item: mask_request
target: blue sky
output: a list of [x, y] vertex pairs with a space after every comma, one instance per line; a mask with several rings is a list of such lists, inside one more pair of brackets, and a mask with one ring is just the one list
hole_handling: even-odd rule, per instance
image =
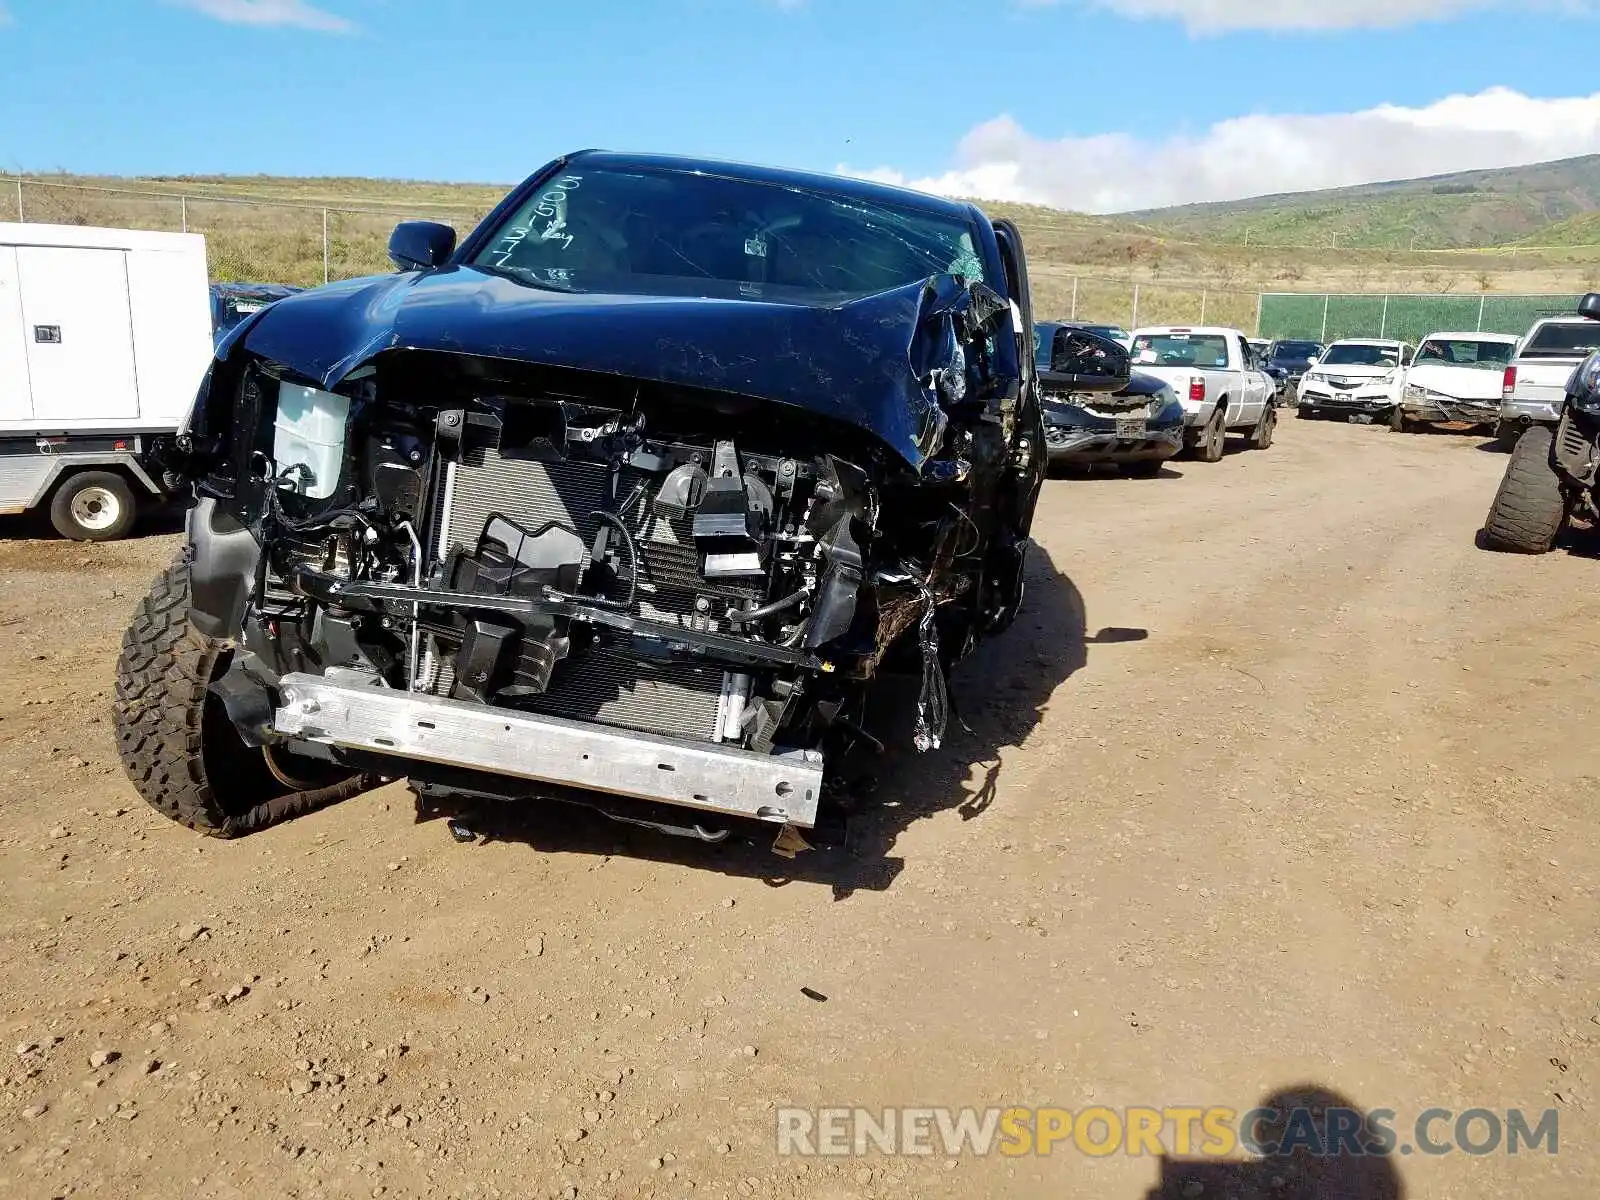
[[1591, 79], [1599, 24], [1586, 0], [1556, 4], [1534, 15], [1490, 0], [834, 0], [455, 0], [1, 0], [0, 170], [125, 174], [236, 173], [372, 175], [503, 182], [522, 177], [557, 152], [589, 145], [670, 150], [874, 174], [937, 188], [1107, 209], [1387, 177], [1600, 150], [1600, 102], [1569, 82]]

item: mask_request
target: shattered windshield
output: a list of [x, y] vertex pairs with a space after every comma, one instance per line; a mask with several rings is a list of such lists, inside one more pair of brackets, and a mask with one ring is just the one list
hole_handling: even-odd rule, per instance
[[809, 297], [871, 294], [947, 272], [977, 283], [985, 277], [971, 224], [958, 218], [785, 186], [682, 171], [627, 168], [571, 171], [554, 178], [510, 217], [473, 263], [504, 272], [531, 284], [580, 292], [677, 295], [697, 294], [804, 299]]
[[1515, 343], [1500, 341], [1481, 341], [1474, 339], [1430, 340], [1423, 342], [1412, 365], [1447, 365], [1475, 367], [1487, 369], [1501, 369], [1511, 362]]

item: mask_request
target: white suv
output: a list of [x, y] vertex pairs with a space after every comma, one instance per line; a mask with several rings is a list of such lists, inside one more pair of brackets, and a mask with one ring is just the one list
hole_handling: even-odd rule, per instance
[[1343, 339], [1330, 344], [1301, 380], [1298, 396], [1298, 413], [1302, 418], [1336, 414], [1352, 421], [1365, 422], [1388, 418], [1403, 396], [1405, 370], [1411, 361], [1413, 349], [1407, 342], [1383, 339]]

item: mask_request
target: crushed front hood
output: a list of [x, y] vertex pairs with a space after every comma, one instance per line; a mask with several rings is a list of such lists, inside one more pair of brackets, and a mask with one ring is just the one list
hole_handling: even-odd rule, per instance
[[1457, 400], [1498, 403], [1502, 396], [1504, 372], [1498, 369], [1428, 364], [1409, 368], [1406, 381], [1408, 385], [1422, 388]]
[[351, 280], [288, 297], [264, 311], [239, 341], [245, 349], [331, 389], [358, 367], [386, 350], [417, 349], [560, 366], [772, 400], [867, 429], [915, 469], [937, 450], [947, 423], [924, 370], [969, 308], [980, 309], [971, 291], [945, 275], [869, 296], [825, 304], [799, 304], [755, 298], [591, 294], [539, 288], [472, 267]]

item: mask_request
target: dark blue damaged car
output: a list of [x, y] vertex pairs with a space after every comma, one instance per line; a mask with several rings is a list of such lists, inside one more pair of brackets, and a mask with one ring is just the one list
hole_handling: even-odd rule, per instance
[[921, 678], [904, 725], [918, 751], [940, 747], [951, 665], [1014, 620], [1047, 452], [1040, 383], [1114, 392], [1127, 382], [1127, 352], [1086, 332], [1064, 332], [1036, 367], [1025, 256], [1017, 228], [965, 204], [851, 179], [688, 159], [588, 151], [557, 159], [516, 189], [460, 245], [450, 227], [408, 222], [390, 240], [397, 272], [292, 294], [247, 317], [222, 339], [169, 468], [193, 490], [186, 551], [139, 609], [118, 666], [117, 727], [125, 766], [148, 802], [203, 833], [231, 837], [352, 795], [378, 778], [408, 777], [420, 803], [575, 801], [629, 823], [715, 842], [739, 822], [764, 822], [794, 839], [848, 783], [855, 756], [884, 749], [868, 725], [867, 696], [886, 667]]
[[[1114, 465], [1127, 474], [1153, 476], [1183, 448], [1185, 412], [1173, 389], [1162, 379], [1134, 371], [1124, 386], [1114, 392], [1085, 393], [1062, 389], [1047, 383], [1040, 390], [1049, 466], [1063, 468]], [[1036, 327], [1036, 348], [1042, 376], [1050, 378], [1046, 361], [1056, 329], [1073, 326], [1041, 321]]]

